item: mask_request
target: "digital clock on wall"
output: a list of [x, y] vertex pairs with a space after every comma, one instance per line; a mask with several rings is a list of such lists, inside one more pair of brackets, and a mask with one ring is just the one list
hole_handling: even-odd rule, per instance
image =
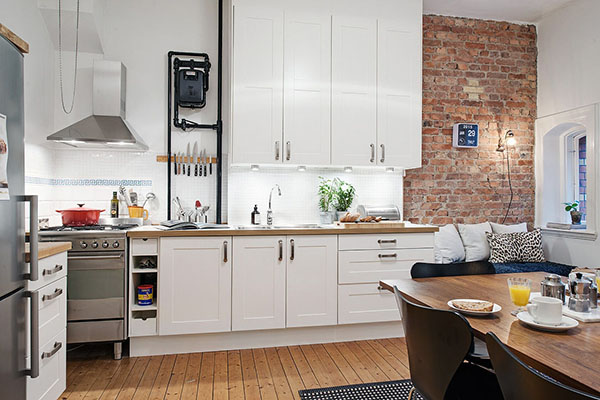
[[458, 123], [453, 125], [453, 147], [460, 148], [474, 148], [478, 147], [479, 139], [479, 129], [478, 124]]

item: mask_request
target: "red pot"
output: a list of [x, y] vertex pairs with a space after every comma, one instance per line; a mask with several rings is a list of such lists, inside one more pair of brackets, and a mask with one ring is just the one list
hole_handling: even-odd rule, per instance
[[62, 218], [62, 222], [64, 226], [80, 226], [97, 225], [98, 223], [101, 212], [106, 210], [95, 209], [84, 207], [83, 208], [84, 204], [78, 204], [78, 207], [64, 210], [55, 210], [61, 214]]

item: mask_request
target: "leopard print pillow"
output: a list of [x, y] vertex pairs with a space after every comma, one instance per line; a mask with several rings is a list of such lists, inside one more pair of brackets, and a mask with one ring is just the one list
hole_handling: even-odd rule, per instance
[[486, 236], [490, 247], [490, 256], [489, 261], [493, 263], [522, 262], [544, 262], [545, 259], [542, 247], [541, 229], [536, 229], [530, 232], [518, 232], [497, 234], [486, 232]]

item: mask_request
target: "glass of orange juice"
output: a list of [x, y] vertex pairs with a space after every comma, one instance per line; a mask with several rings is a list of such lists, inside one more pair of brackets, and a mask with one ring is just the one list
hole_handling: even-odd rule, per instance
[[508, 279], [508, 283], [511, 301], [519, 308], [510, 313], [513, 315], [517, 315], [519, 312], [524, 311], [524, 307], [528, 304], [531, 290], [531, 286], [532, 282], [531, 279], [525, 278], [516, 277], [512, 277]]

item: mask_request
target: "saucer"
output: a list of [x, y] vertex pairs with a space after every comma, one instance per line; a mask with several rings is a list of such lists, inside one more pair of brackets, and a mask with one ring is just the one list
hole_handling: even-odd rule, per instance
[[532, 316], [528, 312], [524, 311], [517, 314], [517, 318], [526, 325], [536, 329], [545, 331], [554, 332], [561, 332], [566, 331], [579, 325], [578, 321], [569, 317], [562, 316], [562, 322], [558, 325], [551, 325], [538, 323], [534, 321]]
[[474, 311], [464, 310], [453, 306], [453, 301], [474, 302], [480, 302], [484, 300], [472, 299], [454, 299], [449, 301], [448, 301], [447, 305], [453, 310], [465, 315], [474, 316], [486, 316], [494, 314], [502, 310], [501, 306], [495, 303], [494, 303], [492, 311]]

